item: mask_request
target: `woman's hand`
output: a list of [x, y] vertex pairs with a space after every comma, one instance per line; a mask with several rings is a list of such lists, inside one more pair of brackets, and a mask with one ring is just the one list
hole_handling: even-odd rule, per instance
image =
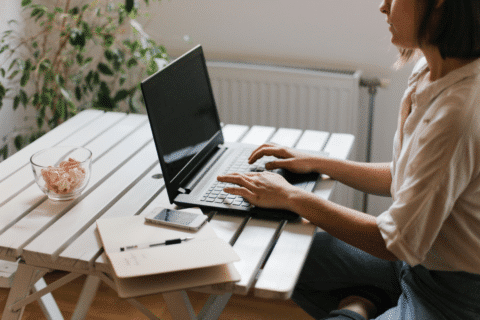
[[290, 210], [290, 203], [289, 199], [292, 194], [298, 192], [302, 192], [303, 190], [288, 183], [281, 175], [267, 171], [259, 173], [246, 173], [244, 174], [234, 173], [216, 177], [218, 181], [229, 183], [236, 184], [240, 187], [228, 187], [223, 190], [226, 192], [232, 194], [241, 196], [253, 205], [265, 208], [281, 209]]
[[253, 151], [248, 160], [248, 164], [252, 164], [256, 161], [264, 156], [274, 156], [280, 159], [266, 163], [265, 168], [269, 170], [280, 168], [286, 169], [292, 172], [302, 174], [309, 173], [315, 171], [314, 165], [316, 157], [290, 148], [281, 146], [274, 144], [264, 144]]

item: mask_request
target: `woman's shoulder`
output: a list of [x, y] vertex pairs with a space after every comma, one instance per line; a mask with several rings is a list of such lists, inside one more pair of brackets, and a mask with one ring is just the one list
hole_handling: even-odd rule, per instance
[[480, 141], [480, 126], [471, 124], [480, 123], [480, 77], [471, 77], [453, 85], [445, 89], [440, 96], [436, 104], [437, 106], [435, 114], [437, 119], [442, 118], [450, 124], [450, 127], [453, 131], [453, 128], [461, 129], [462, 132], [474, 130], [476, 139]]

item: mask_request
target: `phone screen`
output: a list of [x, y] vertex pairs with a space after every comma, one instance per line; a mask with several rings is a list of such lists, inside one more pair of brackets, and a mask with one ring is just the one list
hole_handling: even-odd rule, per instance
[[198, 216], [199, 215], [186, 212], [180, 212], [175, 210], [167, 209], [163, 209], [163, 210], [152, 218], [153, 220], [157, 220], [174, 223], [185, 225], [189, 225], [194, 219], [198, 217]]

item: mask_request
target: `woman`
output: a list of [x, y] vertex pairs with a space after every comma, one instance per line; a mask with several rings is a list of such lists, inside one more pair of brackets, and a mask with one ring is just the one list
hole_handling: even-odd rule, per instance
[[416, 64], [400, 107], [398, 125], [394, 140], [393, 161], [389, 163], [362, 163], [309, 156], [290, 149], [268, 144], [260, 146], [249, 158], [250, 164], [264, 156], [275, 156], [280, 159], [267, 164], [267, 169], [283, 168], [296, 172], [320, 172], [363, 192], [393, 196], [393, 204], [388, 210], [375, 217], [338, 205], [296, 188], [274, 173], [231, 174], [217, 177], [219, 181], [233, 183], [239, 186], [226, 188], [226, 192], [242, 196], [254, 205], [293, 211], [326, 231], [316, 235], [292, 299], [315, 318], [342, 319], [480, 319], [480, 152], [480, 44], [480, 0], [384, 0], [380, 7], [391, 32], [391, 42], [401, 49], [400, 65], [416, 54], [423, 56]]

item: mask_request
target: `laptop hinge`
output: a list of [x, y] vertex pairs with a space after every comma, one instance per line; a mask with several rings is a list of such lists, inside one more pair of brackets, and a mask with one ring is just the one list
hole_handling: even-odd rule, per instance
[[191, 190], [182, 188], [180, 187], [178, 190], [179, 193], [184, 194], [189, 194]]
[[227, 148], [222, 146], [218, 146], [221, 148], [217, 149], [217, 153], [212, 157], [202, 170], [195, 176], [193, 180], [189, 181], [187, 185], [178, 189], [179, 192], [185, 194], [189, 194], [194, 188], [208, 172], [215, 164], [225, 152]]

